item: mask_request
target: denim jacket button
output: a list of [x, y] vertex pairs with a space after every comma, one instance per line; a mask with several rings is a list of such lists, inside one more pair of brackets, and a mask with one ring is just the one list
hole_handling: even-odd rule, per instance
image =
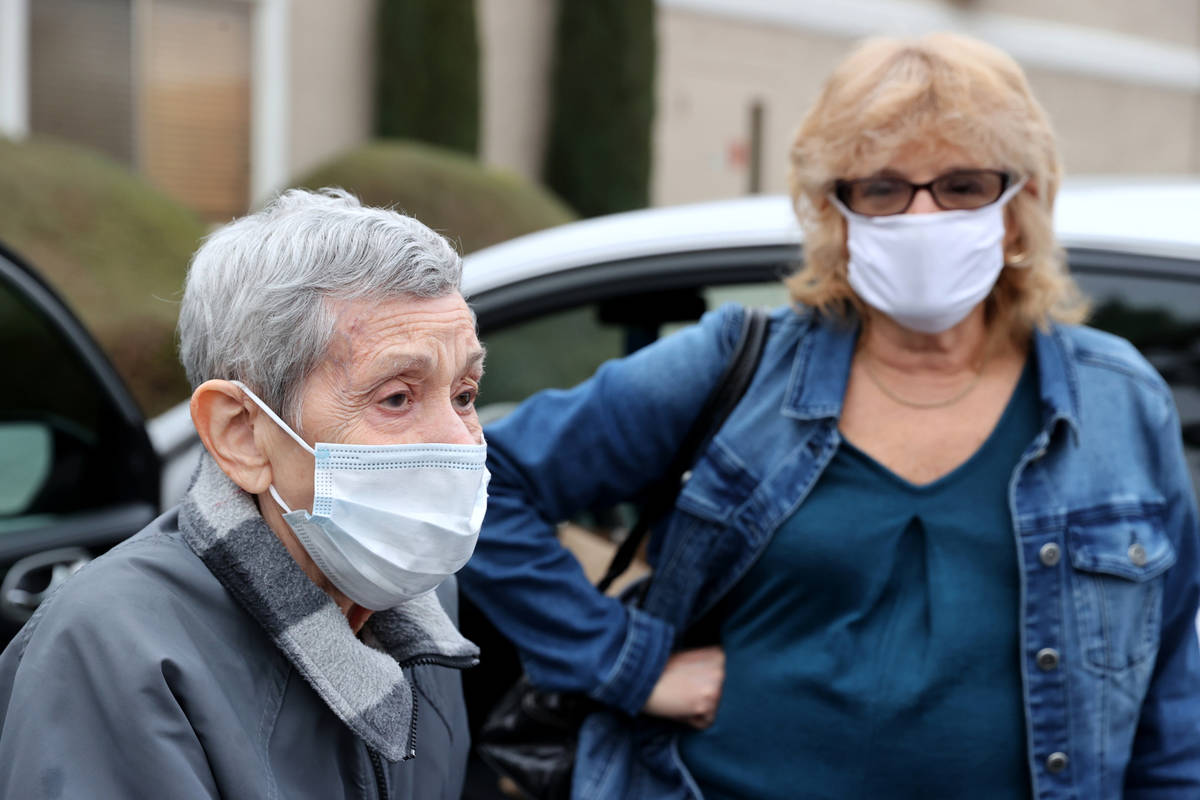
[[1065, 753], [1059, 752], [1055, 752], [1048, 756], [1045, 763], [1047, 770], [1051, 773], [1059, 773], [1066, 769], [1068, 762], [1068, 757]]
[[1038, 666], [1042, 671], [1049, 671], [1058, 667], [1060, 658], [1058, 651], [1052, 648], [1043, 648], [1037, 652], [1035, 659]]
[[1053, 567], [1059, 562], [1061, 555], [1061, 549], [1058, 544], [1052, 542], [1048, 542], [1041, 547], [1039, 551], [1039, 557], [1042, 564], [1049, 567]]
[[1128, 556], [1131, 562], [1136, 566], [1140, 567], [1145, 565], [1147, 561], [1147, 554], [1144, 546], [1139, 543], [1133, 543], [1128, 549]]

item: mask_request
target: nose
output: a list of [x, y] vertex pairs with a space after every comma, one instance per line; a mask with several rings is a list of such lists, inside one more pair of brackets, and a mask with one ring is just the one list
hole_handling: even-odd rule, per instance
[[931, 191], [927, 188], [922, 188], [917, 190], [913, 199], [905, 213], [912, 214], [931, 213], [941, 211], [934, 200]]
[[435, 407], [430, 409], [421, 431], [421, 440], [425, 443], [454, 444], [464, 444], [473, 445], [479, 443], [478, 426], [470, 424], [475, 420], [474, 414], [465, 417], [455, 405], [452, 397], [444, 403], [438, 403]]

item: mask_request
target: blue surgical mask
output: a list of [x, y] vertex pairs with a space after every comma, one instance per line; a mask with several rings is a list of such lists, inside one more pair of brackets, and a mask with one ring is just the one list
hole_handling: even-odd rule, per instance
[[472, 555], [486, 508], [488, 481], [485, 445], [428, 444], [356, 445], [319, 442], [312, 448], [240, 381], [232, 382], [315, 459], [313, 510], [291, 510], [271, 484], [269, 492], [285, 513], [283, 517], [318, 568], [343, 593], [360, 606], [375, 610], [388, 609], [436, 588], [445, 578], [462, 568]]

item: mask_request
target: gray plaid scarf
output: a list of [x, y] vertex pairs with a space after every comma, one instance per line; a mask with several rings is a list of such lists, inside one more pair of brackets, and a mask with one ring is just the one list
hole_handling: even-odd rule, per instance
[[254, 499], [229, 479], [205, 452], [180, 510], [180, 528], [188, 544], [236, 600], [260, 624], [271, 639], [331, 709], [366, 744], [392, 762], [413, 757], [415, 694], [404, 669], [418, 663], [432, 663], [460, 669], [478, 662], [478, 648], [460, 635], [433, 593], [412, 600], [399, 607], [372, 615], [357, 638], [334, 601], [307, 577], [263, 519]]

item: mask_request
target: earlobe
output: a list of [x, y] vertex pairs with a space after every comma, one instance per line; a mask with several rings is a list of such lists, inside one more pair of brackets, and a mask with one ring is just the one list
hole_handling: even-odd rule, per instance
[[270, 462], [254, 436], [254, 419], [258, 410], [246, 401], [243, 392], [229, 380], [209, 380], [197, 387], [190, 401], [191, 416], [201, 441], [223, 472], [243, 490], [256, 495], [266, 491], [273, 479]]

